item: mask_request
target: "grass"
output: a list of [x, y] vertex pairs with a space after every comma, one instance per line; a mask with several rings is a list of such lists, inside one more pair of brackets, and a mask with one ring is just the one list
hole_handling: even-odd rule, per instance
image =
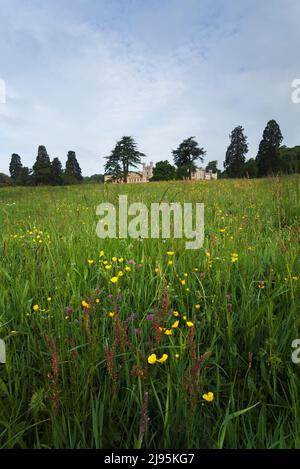
[[[0, 248], [0, 336], [6, 343], [7, 363], [0, 366], [0, 448], [300, 448], [299, 366], [291, 363], [292, 341], [299, 338], [300, 276], [299, 244], [300, 238], [299, 218], [300, 212], [299, 177], [277, 179], [180, 183], [154, 183], [141, 185], [115, 186], [92, 185], [56, 188], [9, 188], [0, 190], [1, 243]], [[205, 245], [200, 251], [185, 251], [185, 240], [101, 240], [95, 235], [97, 205], [104, 201], [116, 203], [119, 193], [128, 194], [129, 202], [205, 202]], [[165, 354], [169, 357], [164, 363], [148, 364], [148, 357], [155, 353], [159, 359]], [[215, 395], [212, 402], [205, 401], [202, 396], [210, 391]], [[124, 273], [114, 285], [110, 279], [120, 271]], [[172, 330], [172, 335], [166, 335], [164, 329]], [[180, 325], [172, 329], [177, 319]]]

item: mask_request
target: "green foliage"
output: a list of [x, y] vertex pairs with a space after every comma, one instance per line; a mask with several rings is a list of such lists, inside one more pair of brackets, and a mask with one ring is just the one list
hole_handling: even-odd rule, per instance
[[182, 176], [183, 172], [187, 170], [187, 175], [190, 180], [192, 179], [192, 174], [197, 168], [196, 164], [198, 160], [199, 161], [203, 162], [206, 151], [202, 148], [200, 148], [194, 137], [190, 137], [182, 142], [177, 149], [172, 151], [173, 156], [175, 165], [179, 168], [181, 168], [179, 175]]
[[280, 154], [279, 149], [282, 142], [283, 138], [280, 128], [278, 124], [275, 120], [270, 120], [267, 125], [264, 131], [262, 140], [260, 143], [258, 153], [256, 158], [258, 170], [258, 176], [262, 177], [267, 176], [278, 173], [280, 170]]
[[7, 175], [3, 173], [0, 173], [0, 187], [3, 187], [12, 185], [12, 179]]
[[237, 126], [232, 132], [230, 136], [231, 141], [229, 146], [227, 150], [225, 159], [224, 166], [227, 176], [231, 178], [240, 178], [243, 176], [245, 160], [246, 160], [246, 155], [248, 151], [247, 137], [244, 134], [244, 130], [242, 126]]
[[300, 173], [300, 146], [296, 146], [292, 148], [289, 148], [285, 146], [282, 146], [279, 151], [280, 167], [280, 171], [285, 174], [291, 174]]
[[39, 146], [36, 161], [33, 166], [32, 180], [34, 185], [47, 185], [51, 184], [52, 180], [52, 168], [50, 159], [45, 146]]
[[243, 176], [251, 179], [257, 177], [258, 173], [257, 163], [255, 159], [253, 158], [251, 158], [245, 162], [243, 169]]
[[113, 180], [119, 181], [121, 180], [125, 183], [127, 183], [128, 174], [131, 167], [136, 169], [140, 163], [141, 165], [141, 158], [145, 156], [145, 155], [137, 150], [137, 145], [133, 138], [129, 136], [125, 136], [119, 141], [118, 141], [115, 147], [111, 152], [110, 156], [106, 157], [107, 161], [105, 165], [105, 174], [110, 175]]
[[61, 185], [63, 182], [63, 172], [62, 165], [59, 159], [60, 158], [54, 158], [51, 165], [52, 165], [52, 184], [55, 185]]
[[163, 161], [157, 162], [153, 170], [153, 176], [151, 180], [154, 181], [161, 181], [174, 180], [176, 177], [176, 171], [175, 167], [170, 164], [167, 160]]
[[64, 175], [64, 180], [65, 184], [74, 184], [82, 182], [83, 179], [81, 169], [76, 157], [76, 153], [73, 151], [69, 151], [67, 157], [67, 158]]
[[15, 154], [12, 154], [11, 161], [9, 166], [9, 170], [11, 178], [15, 184], [22, 171], [23, 166], [21, 162], [21, 157], [17, 154], [13, 153]]

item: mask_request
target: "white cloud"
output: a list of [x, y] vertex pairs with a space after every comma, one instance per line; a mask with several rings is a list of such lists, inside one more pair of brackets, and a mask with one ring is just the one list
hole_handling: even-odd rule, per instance
[[236, 2], [215, 1], [212, 8], [211, 2], [190, 0], [185, 2], [173, 1], [145, 3], [134, 2], [101, 2], [106, 8], [95, 9], [94, 2], [75, 0], [73, 11], [66, 15], [66, 2], [44, 2], [42, 7], [35, 1], [24, 3], [17, 0], [4, 1], [0, 16], [0, 26], [4, 28], [0, 45], [3, 52], [3, 73], [7, 83], [8, 97], [5, 107], [0, 108], [2, 136], [0, 143], [0, 171], [7, 172], [10, 154], [17, 151], [21, 156], [24, 164], [31, 166], [34, 162], [38, 144], [45, 144], [51, 157], [59, 156], [64, 162], [68, 149], [75, 149], [84, 173], [91, 174], [103, 170], [101, 157], [108, 154], [117, 139], [126, 134], [133, 135], [149, 160], [171, 159], [171, 151], [183, 138], [194, 135], [207, 150], [206, 161], [218, 159], [221, 166], [228, 143], [228, 135], [235, 125], [243, 124], [250, 141], [251, 156], [255, 156], [258, 143], [267, 120], [275, 117], [281, 125], [288, 145], [299, 144], [300, 107], [291, 104], [291, 81], [299, 75], [296, 58], [300, 41], [298, 19], [300, 11], [299, 2], [292, 0], [277, 0], [271, 5], [256, 1]]

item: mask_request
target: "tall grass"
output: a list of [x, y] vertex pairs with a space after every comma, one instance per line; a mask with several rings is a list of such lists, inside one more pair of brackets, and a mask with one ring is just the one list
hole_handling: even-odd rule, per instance
[[[299, 337], [300, 283], [299, 239], [300, 235], [299, 218], [300, 212], [299, 177], [281, 179], [179, 183], [155, 183], [140, 185], [0, 189], [1, 244], [0, 249], [0, 336], [6, 343], [7, 363], [0, 366], [0, 448], [300, 448], [299, 367], [291, 362], [291, 342]], [[96, 206], [103, 201], [116, 203], [119, 193], [128, 194], [129, 202], [205, 202], [205, 245], [200, 251], [186, 251], [184, 240], [101, 240], [96, 235]], [[167, 353], [168, 359], [162, 364], [148, 364], [148, 357], [155, 353], [158, 359]], [[202, 396], [208, 392], [214, 392], [214, 401], [206, 402]], [[114, 285], [110, 279], [121, 271], [125, 274]], [[164, 329], [172, 330], [172, 335], [166, 335]], [[171, 328], [177, 319], [180, 327]]]

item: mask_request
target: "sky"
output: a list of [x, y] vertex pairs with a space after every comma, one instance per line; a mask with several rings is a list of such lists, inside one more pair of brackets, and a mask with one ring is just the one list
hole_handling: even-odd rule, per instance
[[31, 167], [34, 163], [39, 145], [45, 145], [51, 158], [59, 157], [64, 164], [68, 150], [75, 150], [84, 175], [103, 173], [104, 159], [123, 135], [132, 135], [138, 143], [139, 150], [146, 154], [145, 162], [165, 160], [172, 162], [172, 152], [183, 139], [194, 136], [207, 153], [204, 164], [216, 159], [222, 169], [230, 133], [236, 125], [243, 125], [249, 144], [249, 157], [255, 157], [264, 128], [270, 119], [276, 119], [281, 126], [285, 146], [300, 145], [300, 105], [292, 102], [292, 82], [300, 76], [300, 0], [294, 0], [122, 0], [0, 0], [0, 172], [8, 173], [9, 162], [12, 153], [19, 153], [24, 165]]

